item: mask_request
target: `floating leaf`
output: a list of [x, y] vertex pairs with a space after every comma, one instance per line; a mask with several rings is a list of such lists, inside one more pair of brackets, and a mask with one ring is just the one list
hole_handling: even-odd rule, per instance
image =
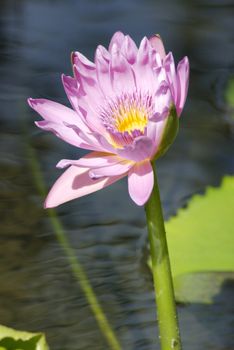
[[[210, 302], [216, 293], [217, 294], [225, 278], [234, 278], [234, 256], [233, 252], [234, 242], [233, 226], [234, 190], [234, 177], [228, 176], [223, 179], [221, 187], [217, 188], [208, 188], [204, 195], [196, 195], [192, 197], [187, 207], [179, 210], [176, 216], [172, 217], [166, 224], [166, 228], [172, 271], [174, 280], [176, 299], [182, 302]], [[222, 274], [220, 272], [230, 273], [228, 275]]]
[[48, 346], [46, 343], [45, 336], [41, 333], [34, 333], [19, 331], [0, 325], [0, 350], [49, 350]]

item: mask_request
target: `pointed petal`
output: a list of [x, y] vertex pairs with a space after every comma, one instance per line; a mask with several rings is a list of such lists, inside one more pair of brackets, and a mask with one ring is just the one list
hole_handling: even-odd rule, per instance
[[120, 49], [123, 43], [125, 37], [123, 33], [119, 31], [115, 33], [111, 39], [109, 46], [109, 52], [111, 52], [113, 45], [118, 45], [116, 46]]
[[128, 179], [128, 187], [130, 196], [135, 203], [140, 206], [145, 204], [149, 198], [153, 188], [154, 181], [153, 170], [150, 161], [145, 161], [138, 164], [138, 162], [131, 170], [130, 168]]
[[137, 56], [137, 51], [138, 51], [137, 47], [135, 43], [131, 38], [130, 36], [126, 35], [124, 39], [124, 41], [121, 49], [121, 53], [124, 55], [128, 62], [132, 65], [136, 62]]
[[61, 204], [69, 201], [86, 195], [99, 190], [103, 188], [112, 184], [122, 178], [125, 175], [115, 176], [109, 178], [107, 177], [95, 180], [92, 180], [89, 175], [89, 168], [80, 168], [76, 166], [71, 166], [60, 176], [51, 189], [48, 195], [44, 204], [45, 208], [50, 208], [55, 207]]
[[82, 54], [79, 52], [73, 52], [72, 55], [72, 61], [73, 65], [76, 65], [81, 74], [88, 77], [88, 76], [96, 74], [95, 73], [95, 64], [92, 62]]
[[137, 88], [143, 92], [155, 91], [159, 82], [158, 81], [158, 77], [155, 72], [156, 67], [161, 66], [161, 59], [158, 53], [152, 47], [148, 39], [144, 37], [140, 44], [137, 56], [137, 61], [134, 66], [134, 71], [136, 78], [136, 82]]
[[174, 60], [173, 56], [171, 52], [168, 53], [170, 54], [167, 54], [164, 60], [164, 66], [166, 73], [166, 78], [170, 88], [172, 97], [174, 101], [174, 103], [176, 103], [177, 97], [177, 88], [176, 73]]
[[160, 35], [157, 34], [153, 36], [149, 39], [151, 45], [160, 55], [161, 59], [165, 59], [164, 58], [166, 55], [163, 43], [161, 38]]
[[119, 95], [123, 94], [125, 92], [130, 92], [135, 91], [136, 88], [135, 83], [135, 79], [133, 71], [130, 64], [128, 62], [117, 47], [118, 46], [114, 45], [112, 46], [111, 57], [110, 72], [111, 76], [111, 80], [112, 86], [114, 91]]
[[189, 62], [187, 57], [183, 57], [185, 58], [179, 62], [177, 69], [177, 85], [178, 83], [177, 90], [177, 96], [176, 105], [177, 115], [180, 116], [184, 106], [187, 96], [189, 80]]

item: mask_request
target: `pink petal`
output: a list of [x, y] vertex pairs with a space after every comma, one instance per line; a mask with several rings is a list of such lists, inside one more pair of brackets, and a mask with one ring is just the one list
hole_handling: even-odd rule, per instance
[[69, 201], [83, 196], [99, 190], [112, 184], [122, 178], [124, 175], [110, 177], [110, 178], [107, 177], [95, 180], [92, 180], [89, 175], [89, 169], [85, 168], [80, 168], [76, 166], [71, 166], [60, 176], [51, 189], [48, 195], [44, 204], [45, 208], [50, 208], [55, 207], [61, 204]]
[[72, 55], [72, 61], [73, 65], [76, 65], [81, 74], [85, 76], [89, 76], [95, 73], [95, 64], [88, 59], [82, 54], [79, 52], [73, 52]]
[[92, 168], [89, 172], [89, 174], [92, 179], [96, 179], [108, 176], [116, 176], [124, 174], [126, 174], [129, 170], [134, 164], [135, 163], [127, 161], [123, 161], [111, 165], [97, 168]]
[[157, 34], [153, 36], [149, 39], [151, 45], [160, 55], [161, 59], [165, 59], [164, 58], [166, 55], [163, 43], [161, 38], [160, 35]]
[[72, 130], [66, 127], [64, 122], [77, 124], [82, 130], [85, 126], [80, 117], [76, 112], [58, 103], [49, 100], [43, 99], [35, 99], [29, 98], [28, 101], [29, 105], [44, 118], [44, 121], [37, 121], [36, 124], [38, 127], [44, 130], [53, 132], [57, 136], [64, 140], [66, 142], [78, 147], [85, 148], [90, 147]]
[[79, 97], [78, 104], [81, 110], [86, 112], [86, 114], [83, 114], [85, 118], [86, 122], [91, 129], [99, 132], [100, 133], [105, 133], [106, 130], [100, 120], [99, 115], [99, 109], [103, 102], [103, 95], [99, 87], [99, 83], [97, 82], [96, 78], [91, 77], [93, 76], [87, 77], [81, 75], [76, 66], [74, 66], [74, 73], [77, 80], [83, 90]]
[[[72, 106], [77, 112], [79, 114], [80, 120], [79, 124], [82, 123], [82, 130], [86, 132], [91, 132], [90, 128], [87, 124], [87, 122], [85, 118], [87, 115], [87, 111], [83, 111], [85, 110], [81, 106], [86, 107], [86, 103], [82, 105], [82, 97], [84, 94], [83, 90], [82, 90], [80, 85], [76, 79], [69, 76], [65, 76], [64, 73], [62, 76], [62, 80], [65, 91], [70, 102]], [[90, 111], [89, 109], [89, 113], [93, 113]]]
[[74, 110], [80, 112], [78, 102], [78, 98], [80, 94], [80, 86], [75, 78], [70, 77], [63, 74], [62, 77], [62, 81], [64, 88], [64, 89], [71, 104]]
[[116, 149], [116, 151], [122, 158], [138, 162], [146, 159], [147, 158], [151, 158], [154, 146], [153, 142], [149, 137], [145, 136], [141, 136], [135, 139], [134, 139], [133, 143], [128, 146], [124, 147], [124, 149]]
[[147, 64], [149, 59], [149, 55], [150, 47], [151, 47], [147, 38], [145, 36], [141, 41], [138, 52], [138, 58], [137, 56], [138, 63], [142, 64], [140, 65], [145, 65]]
[[136, 84], [138, 89], [143, 92], [150, 92], [148, 91], [154, 92], [159, 84], [155, 70], [158, 64], [156, 59], [158, 54], [159, 61], [160, 59], [159, 54], [153, 49], [148, 39], [144, 37], [140, 44], [137, 56], [137, 61], [134, 67], [134, 71], [136, 78]]
[[69, 108], [59, 103], [45, 99], [36, 99], [28, 98], [28, 103], [30, 106], [32, 108], [42, 116], [44, 120], [51, 121], [57, 123], [59, 122], [62, 123], [65, 121], [69, 123], [73, 123], [75, 124], [79, 118], [76, 112]]
[[131, 66], [126, 59], [118, 49], [116, 45], [112, 45], [111, 58], [111, 63], [110, 68], [111, 80], [113, 89], [119, 96], [125, 92], [131, 92], [135, 91], [136, 88], [135, 83], [135, 78]]
[[186, 99], [188, 90], [189, 78], [189, 62], [187, 57], [183, 57], [185, 58], [179, 62], [177, 69], [177, 95], [176, 108], [178, 116], [180, 116], [184, 106]]
[[125, 57], [130, 64], [133, 65], [136, 61], [137, 55], [137, 51], [138, 51], [137, 47], [135, 43], [131, 38], [130, 36], [126, 35], [124, 39], [123, 46], [122, 44], [121, 52]]
[[165, 118], [161, 120], [160, 121], [154, 122], [150, 120], [148, 123], [147, 130], [147, 136], [152, 140], [153, 146], [152, 155], [155, 155], [157, 151], [159, 145], [163, 134], [167, 119]]
[[120, 49], [123, 43], [125, 37], [123, 33], [119, 31], [115, 33], [112, 38], [109, 45], [109, 52], [111, 52], [113, 45], [118, 45], [116, 46]]
[[66, 167], [70, 165], [75, 165], [80, 167], [91, 168], [104, 167], [109, 166], [118, 162], [122, 161], [122, 158], [114, 154], [110, 154], [102, 152], [90, 152], [90, 153], [86, 155], [78, 160], [70, 160], [64, 159], [60, 161], [57, 165], [57, 167], [62, 168]]
[[150, 161], [145, 161], [138, 164], [138, 163], [131, 169], [130, 169], [128, 177], [128, 186], [129, 194], [132, 199], [136, 204], [140, 206], [145, 204], [149, 198], [151, 194], [153, 187], [154, 183], [154, 179], [153, 170]]
[[97, 132], [91, 132], [90, 129], [87, 133], [87, 131], [83, 132], [78, 126], [66, 123], [65, 122], [66, 127], [71, 129], [77, 134], [80, 139], [87, 143], [87, 144], [92, 146], [93, 147], [88, 149], [90, 149], [98, 151], [107, 151], [110, 149], [106, 149], [101, 141], [101, 139], [103, 136], [98, 134]]
[[174, 101], [174, 103], [176, 103], [177, 97], [177, 86], [176, 73], [174, 59], [172, 54], [171, 52], [165, 57], [164, 62], [164, 66], [166, 73], [166, 78], [168, 82], [171, 92], [172, 97]]
[[166, 81], [162, 81], [159, 86], [154, 96], [155, 96], [154, 101], [154, 108], [155, 114], [149, 119], [153, 121], [158, 121], [162, 120], [169, 115], [168, 114], [168, 113], [171, 106], [173, 102], [174, 102], [172, 98], [171, 91], [167, 82]]
[[45, 131], [48, 131], [54, 133], [55, 135], [63, 140], [68, 143], [77, 147], [78, 147], [89, 150], [95, 150], [96, 148], [92, 145], [88, 143], [85, 141], [80, 137], [70, 128], [69, 128], [62, 124], [44, 120], [40, 121], [36, 121], [35, 124], [40, 128]]
[[100, 88], [103, 93], [104, 96], [109, 96], [114, 94], [113, 89], [112, 91], [112, 86], [110, 78], [110, 64], [109, 60], [106, 59], [106, 55], [100, 47], [98, 47], [95, 54], [95, 62], [96, 66], [97, 78]]

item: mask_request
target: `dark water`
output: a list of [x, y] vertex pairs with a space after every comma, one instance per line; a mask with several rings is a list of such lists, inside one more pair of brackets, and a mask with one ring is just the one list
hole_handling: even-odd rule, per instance
[[[158, 162], [158, 171], [165, 214], [167, 218], [185, 203], [193, 193], [202, 192], [207, 185], [218, 185], [225, 174], [234, 173], [232, 124], [223, 99], [224, 86], [228, 78], [234, 73], [233, 2], [224, 0], [208, 1], [147, 1], [41, 0], [2, 0], [0, 4], [0, 99], [1, 103], [0, 122], [0, 197], [1, 218], [0, 225], [0, 323], [20, 329], [45, 331], [52, 350], [66, 350], [109, 349], [98, 328], [82, 292], [71, 274], [67, 260], [55, 237], [46, 213], [42, 208], [43, 199], [39, 196], [30, 171], [26, 139], [22, 129], [27, 123], [30, 144], [37, 153], [46, 181], [49, 187], [61, 172], [54, 167], [61, 158], [77, 158], [83, 153], [56, 139], [53, 135], [40, 132], [33, 124], [34, 115], [24, 102], [28, 96], [48, 98], [67, 103], [60, 80], [60, 73], [71, 74], [69, 54], [73, 50], [79, 50], [91, 58], [97, 43], [107, 44], [113, 32], [120, 29], [128, 33], [138, 42], [145, 34], [160, 33], [168, 50], [172, 50], [177, 60], [188, 54], [191, 64], [191, 81], [188, 100], [181, 121], [181, 128], [177, 139], [167, 156]], [[150, 275], [145, 263], [146, 233], [144, 211], [133, 204], [128, 196], [126, 182], [124, 180], [104, 190], [60, 207], [58, 213], [77, 255], [85, 268], [105, 311], [125, 350], [148, 350], [159, 349], [155, 327], [154, 298]], [[233, 328], [234, 322], [234, 310], [230, 303], [234, 288], [233, 284], [227, 281], [212, 305], [195, 304], [178, 307], [185, 350], [234, 350]]]

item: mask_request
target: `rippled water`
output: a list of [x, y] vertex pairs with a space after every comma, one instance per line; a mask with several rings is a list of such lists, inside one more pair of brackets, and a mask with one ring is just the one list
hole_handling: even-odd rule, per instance
[[[54, 165], [62, 158], [77, 158], [83, 153], [56, 139], [53, 135], [40, 132], [33, 124], [35, 115], [25, 103], [27, 96], [44, 97], [67, 103], [60, 80], [60, 73], [71, 74], [69, 54], [73, 50], [79, 50], [92, 59], [95, 46], [100, 43], [107, 44], [114, 31], [120, 29], [128, 33], [138, 42], [142, 36], [160, 33], [166, 44], [166, 48], [173, 51], [177, 60], [188, 54], [191, 62], [191, 82], [188, 102], [183, 113], [180, 132], [174, 145], [165, 157], [157, 163], [165, 216], [169, 217], [179, 207], [186, 204], [189, 197], [194, 193], [203, 191], [207, 185], [218, 185], [223, 175], [234, 172], [232, 130], [223, 99], [223, 89], [228, 78], [233, 72], [233, 2], [224, 0], [208, 1], [116, 1], [72, 0], [68, 1], [2, 0], [0, 6], [0, 71], [1, 75], [0, 92], [1, 107], [0, 118], [0, 197], [1, 219], [0, 228], [0, 323], [20, 329], [45, 331], [51, 348], [55, 350], [101, 350], [109, 348], [100, 332], [79, 286], [72, 276], [67, 260], [56, 239], [46, 213], [42, 208], [43, 199], [38, 195], [29, 165], [30, 161], [27, 151], [29, 142], [36, 152], [46, 181], [49, 187], [60, 174]], [[159, 349], [155, 327], [154, 299], [151, 278], [145, 262], [147, 239], [144, 211], [133, 204], [128, 196], [124, 180], [104, 190], [60, 207], [58, 213], [69, 238], [93, 285], [101, 303], [125, 350], [148, 350]], [[228, 281], [212, 305], [195, 304], [178, 307], [185, 350], [234, 350], [233, 328], [234, 310], [230, 303], [234, 285]], [[29, 140], [25, 137], [24, 126], [28, 126]]]

